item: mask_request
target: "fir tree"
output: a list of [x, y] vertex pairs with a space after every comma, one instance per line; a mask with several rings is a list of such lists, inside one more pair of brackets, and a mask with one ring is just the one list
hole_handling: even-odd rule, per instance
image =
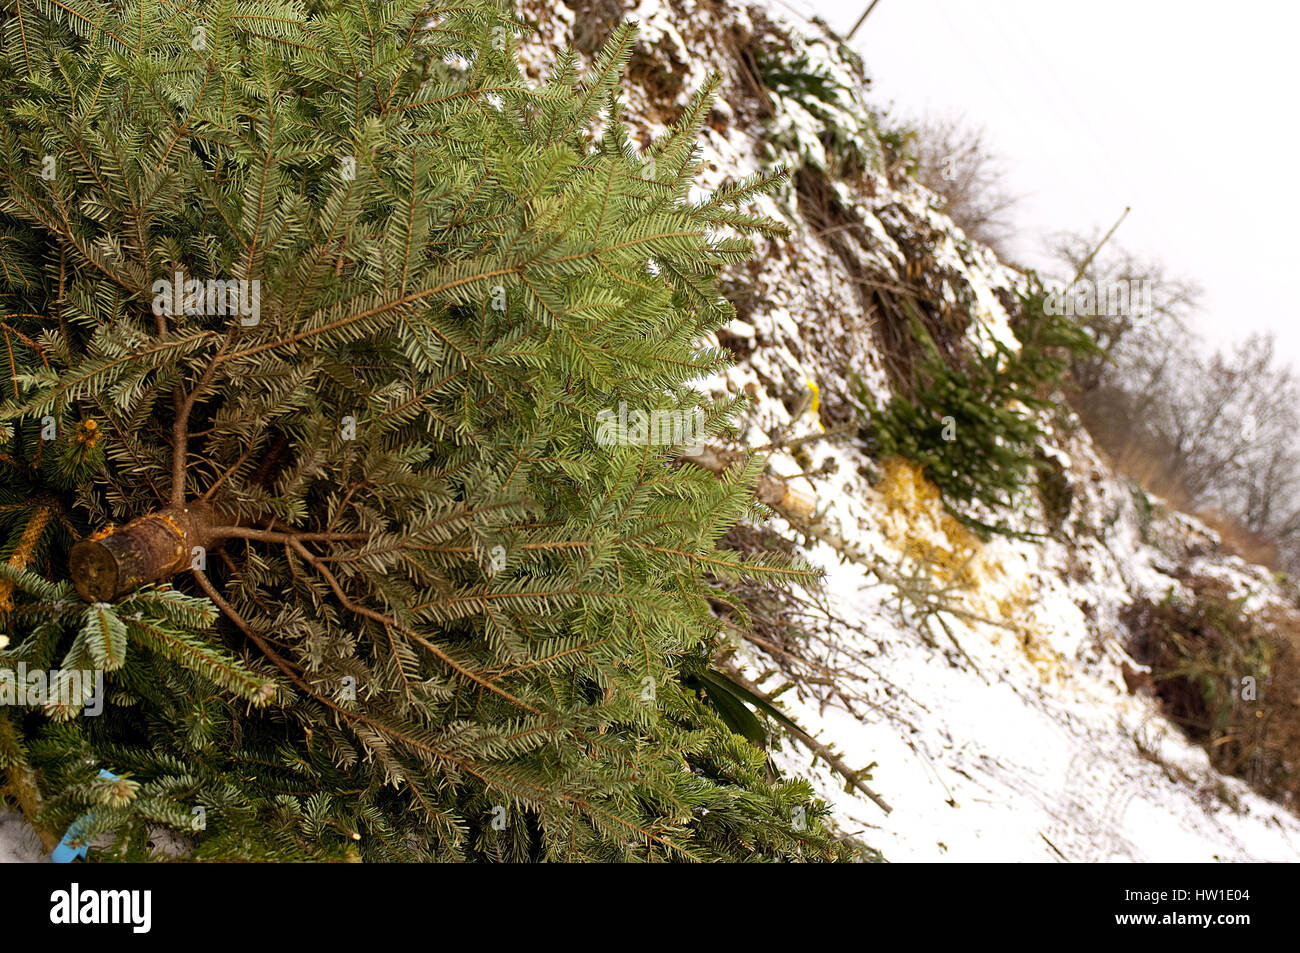
[[982, 536], [997, 534], [1031, 539], [1039, 535], [986, 519], [1016, 510], [1017, 498], [1035, 471], [1050, 474], [1050, 467], [1040, 449], [1046, 435], [1044, 424], [1050, 417], [1061, 417], [1066, 408], [1061, 395], [1072, 359], [1100, 354], [1088, 333], [1070, 318], [1049, 313], [1044, 307], [1048, 293], [1032, 271], [1020, 292], [1011, 325], [1016, 341], [1015, 348], [990, 334], [985, 351], [967, 348], [945, 359], [907, 298], [901, 299], [908, 310], [910, 335], [923, 349], [912, 386], [881, 404], [859, 377], [855, 386], [861, 415], [869, 425], [880, 456], [899, 456], [921, 465], [927, 478], [939, 488], [947, 512]]
[[153, 827], [185, 833], [195, 857], [544, 860], [841, 858], [805, 782], [770, 782], [764, 752], [731, 731], [694, 691], [714, 649], [719, 582], [755, 574], [777, 581], [807, 579], [806, 569], [720, 550], [721, 534], [751, 510], [753, 467], [722, 480], [673, 460], [694, 434], [606, 446], [599, 415], [625, 404], [722, 429], [737, 409], [710, 403], [690, 385], [723, 360], [698, 342], [730, 315], [714, 284], [720, 269], [750, 253], [744, 233], [776, 228], [742, 209], [776, 178], [759, 177], [695, 200], [696, 136], [717, 82], [702, 90], [672, 129], [639, 153], [620, 119], [619, 84], [635, 31], [620, 27], [584, 76], [572, 52], [537, 87], [516, 66], [517, 20], [489, 1], [425, 10], [419, 2], [202, 2], [5, 0], [0, 57], [0, 331], [8, 376], [1, 406], [4, 668], [96, 669], [107, 674], [106, 713], [79, 717], [81, 696], [40, 710], [0, 710], [0, 760], [16, 803], [43, 797], [38, 821], [48, 833], [76, 822], [81, 840], [110, 835], [102, 857], [144, 857]]

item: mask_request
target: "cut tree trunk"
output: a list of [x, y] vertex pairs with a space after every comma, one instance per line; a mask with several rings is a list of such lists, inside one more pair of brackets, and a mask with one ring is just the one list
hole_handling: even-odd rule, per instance
[[[785, 480], [767, 473], [759, 474], [755, 489], [756, 497], [759, 501], [772, 507], [784, 515], [791, 515], [798, 519], [807, 520], [813, 515], [816, 501], [811, 495], [798, 489]], [[694, 455], [681, 457], [682, 461], [707, 470], [717, 475], [723, 474], [744, 456], [715, 446], [707, 445], [698, 449]]]
[[212, 509], [204, 504], [192, 503], [186, 506], [163, 509], [137, 519], [123, 526], [78, 542], [72, 548], [69, 559], [70, 578], [79, 595], [88, 602], [111, 602], [144, 585], [165, 580], [194, 564], [194, 560], [203, 558], [205, 549], [215, 542], [210, 529], [215, 526]]

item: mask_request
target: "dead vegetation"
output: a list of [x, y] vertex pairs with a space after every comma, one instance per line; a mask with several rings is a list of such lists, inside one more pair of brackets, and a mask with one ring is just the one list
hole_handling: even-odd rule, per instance
[[1223, 551], [1239, 557], [1248, 563], [1263, 566], [1274, 572], [1281, 568], [1281, 556], [1276, 538], [1272, 534], [1250, 530], [1241, 519], [1216, 506], [1197, 506], [1193, 497], [1186, 490], [1174, 469], [1166, 458], [1131, 436], [1109, 452], [1099, 444], [1094, 445], [1113, 472], [1129, 477], [1141, 487], [1141, 491], [1159, 498], [1171, 509], [1187, 513], [1197, 518], [1216, 534]]
[[1008, 169], [1005, 161], [993, 152], [986, 130], [960, 115], [926, 117], [912, 124], [916, 179], [943, 199], [943, 210], [969, 239], [988, 245], [1003, 262], [1012, 260], [1009, 244], [1015, 233], [1014, 214], [1022, 198], [1007, 190]]
[[925, 349], [914, 325], [919, 323], [950, 366], [961, 366], [967, 349], [966, 333], [971, 321], [970, 288], [938, 265], [933, 250], [941, 236], [897, 206], [888, 206], [877, 211], [877, 216], [907, 258], [897, 270], [881, 265], [875, 240], [859, 213], [841, 204], [831, 181], [822, 171], [804, 166], [796, 172], [795, 182], [799, 211], [817, 236], [835, 255], [852, 284], [862, 312], [872, 321], [872, 335], [895, 387], [906, 394], [914, 386], [916, 364], [925, 357]]
[[[853, 624], [833, 613], [823, 592], [801, 592], [743, 581], [726, 584], [726, 597], [713, 600], [713, 609], [731, 636], [732, 646], [719, 652], [714, 663], [753, 694], [775, 704], [781, 695], [793, 690], [798, 697], [815, 699], [822, 708], [832, 702], [860, 718], [869, 710], [893, 714], [873, 699], [873, 692], [862, 680], [861, 671], [874, 671], [870, 662], [873, 652], [848, 649], [834, 634]], [[873, 764], [857, 769], [842, 755], [793, 723], [785, 724], [785, 733], [826, 763], [851, 786], [889, 813], [893, 809], [867, 784]], [[767, 528], [745, 523], [732, 526], [722, 543], [742, 553], [757, 554], [777, 551], [792, 555], [799, 553], [794, 543]], [[759, 650], [771, 664], [750, 681], [732, 660], [741, 639]], [[878, 671], [874, 674], [885, 685], [891, 684]], [[775, 679], [775, 690], [763, 685]]]
[[1257, 791], [1294, 809], [1300, 788], [1300, 612], [1272, 607], [1248, 612], [1248, 596], [1234, 595], [1223, 581], [1207, 576], [1188, 576], [1181, 579], [1191, 598], [1171, 594], [1164, 599], [1135, 601], [1121, 616], [1131, 635], [1131, 654], [1151, 669], [1151, 687], [1166, 716], [1205, 749], [1216, 770], [1241, 778]]
[[575, 12], [572, 40], [574, 46], [590, 56], [601, 48], [611, 33], [625, 19], [627, 4], [622, 0], [564, 0], [565, 5]]

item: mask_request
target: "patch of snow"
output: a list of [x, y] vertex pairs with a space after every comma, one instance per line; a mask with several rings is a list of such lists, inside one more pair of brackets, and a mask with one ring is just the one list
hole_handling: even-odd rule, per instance
[[0, 863], [31, 863], [50, 862], [50, 858], [43, 850], [39, 838], [21, 815], [15, 812], [0, 808]]

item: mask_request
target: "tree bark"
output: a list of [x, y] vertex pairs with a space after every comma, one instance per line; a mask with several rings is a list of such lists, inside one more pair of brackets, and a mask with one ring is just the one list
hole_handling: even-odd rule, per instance
[[111, 602], [146, 584], [163, 581], [180, 571], [190, 568], [196, 556], [195, 549], [204, 550], [217, 540], [213, 538], [214, 513], [208, 505], [195, 501], [181, 507], [171, 507], [143, 516], [123, 526], [78, 542], [72, 548], [69, 559], [69, 574], [78, 594], [88, 602]]
[[[805, 520], [813, 515], [816, 501], [811, 495], [794, 487], [784, 479], [765, 473], [759, 475], [755, 488], [755, 495], [759, 501], [772, 507], [785, 515]], [[732, 453], [718, 447], [705, 445], [694, 456], [683, 456], [681, 460], [707, 470], [717, 475], [721, 475], [742, 458], [742, 454]]]

